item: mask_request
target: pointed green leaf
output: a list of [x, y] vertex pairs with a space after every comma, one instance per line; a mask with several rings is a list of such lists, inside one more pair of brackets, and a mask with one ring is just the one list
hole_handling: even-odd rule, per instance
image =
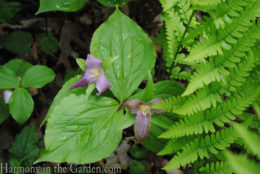
[[105, 70], [105, 73], [109, 82], [112, 84], [110, 89], [117, 98], [122, 102], [127, 98], [137, 89], [141, 82], [147, 75], [148, 71], [149, 71], [154, 67], [155, 61], [155, 52], [152, 41], [136, 23], [117, 9], [109, 18], [106, 22], [101, 25], [95, 32], [92, 39], [91, 46], [91, 54], [96, 57], [104, 61], [112, 57], [118, 57], [109, 68]]
[[22, 80], [22, 86], [25, 88], [30, 88], [28, 87], [35, 88], [40, 88], [54, 80], [55, 76], [55, 74], [52, 69], [49, 68], [45, 66], [40, 65], [36, 65], [27, 70]]
[[64, 162], [80, 164], [85, 164], [95, 162], [107, 157], [116, 149], [122, 137], [122, 130], [118, 127], [121, 122], [123, 115], [122, 111], [117, 111], [119, 104], [113, 99], [104, 97], [90, 96], [87, 103], [85, 95], [79, 95], [71, 94], [63, 99], [53, 110], [53, 111], [50, 115], [46, 129], [45, 139], [46, 151], [36, 162], [46, 161], [57, 162]]
[[30, 68], [33, 66], [33, 65], [20, 59], [13, 59], [11, 60], [7, 63], [4, 65], [6, 66], [10, 69], [15, 72], [18, 77], [23, 77], [24, 73]]
[[148, 79], [146, 87], [144, 90], [145, 90], [144, 93], [144, 94], [141, 100], [147, 102], [153, 99], [154, 93], [154, 89], [153, 78], [150, 72], [148, 72]]
[[114, 7], [123, 5], [131, 1], [134, 1], [132, 0], [98, 0], [98, 2], [105, 6], [110, 7]]
[[13, 118], [20, 124], [22, 124], [28, 120], [31, 115], [32, 112], [34, 107], [34, 103], [32, 98], [31, 96], [26, 89], [22, 88], [16, 88], [10, 98], [9, 102], [9, 106], [10, 112]]
[[85, 3], [87, 3], [88, 0], [50, 0], [52, 1], [46, 0], [40, 0], [40, 6], [37, 12], [35, 13], [37, 14], [50, 11], [58, 11], [69, 12], [73, 12], [77, 11], [81, 8], [82, 8]]
[[82, 71], [85, 71], [87, 67], [85, 61], [87, 61], [81, 58], [76, 58], [76, 61], [78, 65]]
[[0, 89], [6, 89], [19, 87], [20, 82], [19, 82], [18, 78], [15, 73], [15, 72], [10, 69], [6, 66], [0, 66]]

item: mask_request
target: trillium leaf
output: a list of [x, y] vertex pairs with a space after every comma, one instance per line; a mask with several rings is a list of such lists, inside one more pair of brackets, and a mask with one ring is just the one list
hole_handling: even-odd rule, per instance
[[50, 115], [50, 113], [52, 113], [55, 106], [59, 104], [63, 98], [70, 95], [70, 94], [81, 95], [79, 94], [84, 94], [86, 90], [85, 87], [81, 87], [70, 90], [70, 87], [76, 83], [80, 78], [82, 76], [78, 75], [68, 80], [62, 87], [62, 88], [55, 97], [47, 114], [45, 118], [41, 124], [41, 126], [46, 122]]
[[98, 2], [105, 6], [110, 7], [114, 7], [123, 5], [133, 0], [98, 0]]
[[22, 88], [16, 88], [10, 98], [9, 102], [9, 106], [10, 112], [12, 116], [16, 121], [17, 123], [22, 124], [28, 120], [31, 115], [32, 112], [34, 107], [34, 103], [32, 98], [31, 96], [26, 89]]
[[33, 66], [33, 65], [20, 59], [13, 59], [11, 60], [7, 63], [4, 65], [6, 66], [10, 69], [15, 72], [18, 77], [23, 77], [24, 73], [30, 68]]
[[95, 32], [92, 39], [91, 46], [91, 54], [96, 57], [104, 61], [112, 57], [118, 57], [112, 64], [110, 67], [104, 70], [107, 78], [111, 85], [110, 89], [117, 98], [122, 102], [127, 98], [137, 89], [141, 82], [147, 75], [148, 71], [149, 71], [154, 67], [155, 61], [155, 51], [151, 40], [137, 24], [117, 9], [116, 10], [107, 21], [100, 26]]
[[31, 44], [33, 41], [33, 39], [30, 33], [21, 31], [16, 31], [12, 33], [0, 40], [0, 44], [2, 45], [8, 50], [14, 53], [21, 54], [25, 54], [29, 52], [31, 48]]
[[52, 69], [49, 68], [45, 66], [39, 65], [37, 65], [32, 67], [26, 71], [22, 80], [22, 86], [25, 88], [30, 88], [28, 87], [36, 88], [40, 88], [54, 80], [55, 76], [55, 74]]
[[117, 111], [119, 104], [113, 99], [104, 97], [90, 96], [87, 104], [85, 95], [78, 95], [72, 94], [61, 100], [61, 102], [51, 111], [46, 130], [45, 139], [46, 151], [36, 162], [46, 161], [57, 162], [66, 162], [70, 163], [83, 164], [95, 162], [107, 157], [116, 149], [122, 137], [122, 129], [118, 127], [123, 116], [123, 111]]
[[46, 0], [40, 0], [40, 6], [37, 12], [35, 13], [37, 14], [50, 11], [57, 11], [70, 12], [74, 12], [78, 10], [83, 7], [84, 4], [87, 3], [88, 0], [50, 0], [52, 1]]
[[10, 69], [6, 66], [0, 66], [0, 89], [6, 89], [19, 87], [20, 82], [19, 82], [18, 78], [15, 73], [15, 72]]

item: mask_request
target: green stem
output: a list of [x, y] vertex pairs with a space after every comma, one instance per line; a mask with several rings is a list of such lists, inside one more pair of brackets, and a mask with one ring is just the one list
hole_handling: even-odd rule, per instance
[[192, 20], [192, 18], [195, 12], [193, 11], [190, 17], [186, 28], [182, 36], [180, 44], [179, 44], [174, 56], [170, 69], [170, 73], [171, 73], [173, 68], [177, 63], [177, 61], [175, 61], [175, 60], [182, 45], [184, 39], [186, 35], [189, 28], [189, 26]]

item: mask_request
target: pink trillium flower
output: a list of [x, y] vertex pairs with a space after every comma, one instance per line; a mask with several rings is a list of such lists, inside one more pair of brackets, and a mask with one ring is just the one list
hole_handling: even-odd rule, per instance
[[86, 61], [86, 66], [88, 67], [84, 72], [80, 80], [75, 83], [70, 89], [72, 89], [78, 87], [82, 87], [87, 86], [94, 82], [96, 83], [96, 87], [99, 93], [97, 94], [99, 95], [109, 88], [111, 86], [106, 77], [104, 72], [102, 68], [102, 61], [96, 58], [90, 54], [88, 54]]
[[141, 101], [136, 99], [128, 101], [122, 104], [121, 107], [127, 107], [132, 114], [136, 114], [136, 118], [134, 124], [134, 130], [136, 142], [139, 143], [143, 141], [148, 138], [150, 130], [151, 122], [151, 115], [154, 114], [161, 114], [166, 112], [163, 110], [156, 109], [152, 109], [151, 106], [161, 102], [164, 99], [160, 98], [156, 98], [147, 103]]

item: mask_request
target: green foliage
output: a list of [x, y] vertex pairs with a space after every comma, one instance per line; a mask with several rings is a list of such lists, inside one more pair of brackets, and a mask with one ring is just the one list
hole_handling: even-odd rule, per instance
[[130, 174], [141, 174], [146, 173], [146, 168], [145, 166], [142, 162], [138, 161], [131, 161], [130, 164]]
[[23, 77], [23, 76], [27, 70], [33, 66], [33, 65], [20, 59], [13, 59], [11, 60], [7, 63], [4, 65], [6, 66], [15, 73], [17, 77]]
[[97, 0], [98, 2], [105, 6], [110, 7], [114, 7], [123, 5], [133, 0]]
[[30, 88], [28, 87], [35, 88], [41, 88], [48, 83], [49, 83], [54, 80], [55, 76], [55, 74], [53, 70], [45, 66], [39, 65], [35, 65], [26, 71], [23, 77], [22, 82], [22, 86], [25, 88]]
[[87, 103], [85, 95], [79, 95], [71, 94], [61, 100], [60, 104], [55, 107], [49, 114], [49, 117], [45, 137], [46, 152], [41, 155], [37, 162], [44, 161], [63, 162], [83, 164], [95, 162], [109, 156], [115, 149], [119, 143], [122, 137], [122, 129], [126, 128], [118, 125], [127, 125], [126, 115], [122, 117], [124, 111], [117, 111], [119, 104], [114, 100], [110, 98], [104, 97], [90, 96]]
[[[254, 120], [256, 115], [248, 113], [252, 106], [259, 97], [260, 90], [259, 67], [259, 52], [260, 26], [258, 21], [260, 6], [260, 1], [256, 0], [196, 0], [192, 1], [186, 0], [167, 1], [161, 0], [163, 11], [163, 17], [165, 24], [165, 31], [161, 32], [161, 37], [156, 41], [163, 45], [164, 56], [168, 67], [171, 71], [169, 77], [184, 80], [188, 80], [188, 85], [182, 95], [168, 97], [166, 100], [154, 107], [159, 109], [163, 109], [170, 113], [178, 114], [177, 121], [174, 123], [163, 133], [159, 137], [167, 139], [169, 143], [157, 154], [161, 155], [174, 154], [173, 158], [164, 169], [176, 169], [191, 163], [193, 168], [198, 173], [227, 173], [238, 172], [240, 168], [242, 173], [247, 173], [259, 171], [256, 166], [257, 162], [238, 156], [237, 160], [233, 160], [237, 157], [230, 153], [226, 154], [227, 158], [218, 156], [227, 148], [234, 144], [244, 144], [244, 147], [250, 155], [256, 155], [257, 159], [259, 158], [258, 141], [260, 135], [251, 133], [247, 129], [248, 126], [255, 127], [259, 126], [258, 122]], [[179, 3], [186, 4], [186, 17], [180, 15], [184, 9], [177, 8]], [[194, 16], [191, 14], [193, 10], [205, 12], [198, 15], [197, 21], [194, 20]], [[233, 122], [238, 122], [234, 128], [229, 125]], [[236, 165], [242, 165], [237, 168]], [[178, 20], [175, 15], [180, 18]], [[166, 38], [167, 46], [165, 43]]]
[[15, 73], [16, 72], [14, 72], [6, 66], [0, 66], [0, 89], [6, 89], [19, 87], [20, 82], [19, 82], [18, 78]]
[[29, 52], [30, 50], [31, 43], [33, 42], [33, 39], [30, 33], [21, 31], [16, 31], [14, 32], [13, 32], [7, 36], [0, 40], [0, 45], [4, 46], [6, 49], [14, 53], [19, 54], [25, 54]]
[[10, 112], [12, 116], [16, 121], [17, 123], [22, 124], [30, 118], [28, 117], [30, 117], [34, 107], [34, 103], [32, 98], [31, 96], [26, 89], [22, 88], [16, 88], [10, 98], [9, 102], [9, 106]]
[[59, 47], [59, 41], [57, 39], [52, 33], [48, 33], [48, 35], [43, 37], [42, 39], [41, 37], [41, 47], [44, 52], [48, 55], [52, 55], [52, 56], [58, 51]]
[[31, 96], [25, 88], [40, 88], [49, 83], [55, 78], [55, 73], [49, 68], [45, 66], [38, 65], [34, 66], [29, 63], [19, 59], [13, 59], [4, 65], [0, 66], [0, 89], [15, 89], [10, 99], [9, 104], [9, 109], [12, 116], [19, 124], [22, 124], [28, 120], [33, 110], [34, 104], [33, 100]]
[[106, 76], [111, 84], [111, 88], [110, 89], [117, 98], [122, 102], [128, 97], [137, 89], [141, 82], [147, 75], [148, 71], [149, 71], [154, 67], [155, 61], [155, 53], [153, 45], [151, 40], [138, 25], [125, 15], [117, 9], [111, 16], [110, 16], [108, 20], [99, 27], [95, 32], [92, 39], [91, 46], [91, 54], [96, 57], [104, 61], [107, 59], [114, 57], [118, 57], [109, 68], [108, 67], [105, 71]]
[[0, 0], [0, 23], [8, 22], [11, 19], [22, 9], [22, 5], [18, 2], [14, 1], [9, 2], [5, 0]]
[[136, 159], [141, 159], [145, 157], [147, 155], [148, 151], [142, 146], [135, 145], [131, 147], [129, 153], [130, 151], [131, 156], [135, 158]]
[[32, 122], [30, 125], [25, 127], [21, 132], [21, 133], [16, 136], [14, 141], [10, 149], [9, 150], [9, 161], [11, 166], [14, 167], [21, 167], [19, 166], [26, 167], [31, 167], [38, 156], [40, 151], [39, 147], [38, 134], [36, 130], [35, 126]]
[[8, 117], [9, 116], [8, 105], [4, 103], [4, 101], [1, 97], [0, 100], [0, 124], [2, 124]]
[[72, 12], [78, 11], [81, 8], [86, 4], [88, 0], [54, 0], [50, 1], [46, 0], [40, 0], [40, 6], [37, 12], [35, 13], [37, 14], [45, 12], [54, 11]]

